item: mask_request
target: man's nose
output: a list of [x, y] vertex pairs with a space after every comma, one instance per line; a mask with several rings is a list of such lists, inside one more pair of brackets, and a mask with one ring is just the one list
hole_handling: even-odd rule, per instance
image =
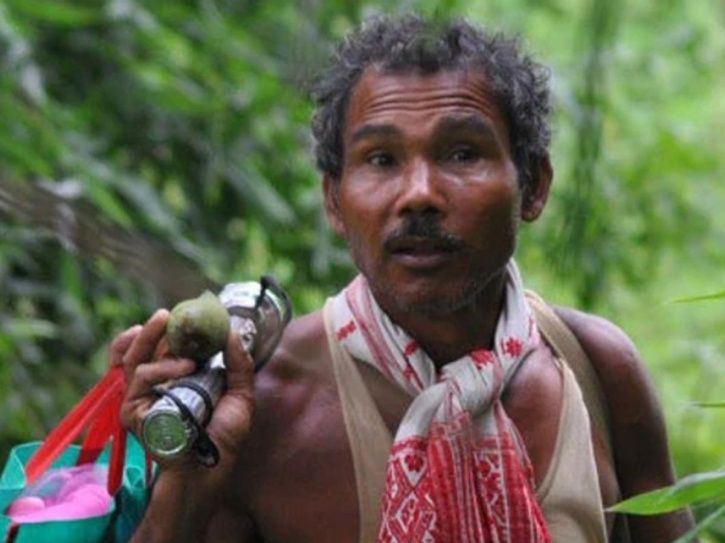
[[434, 167], [423, 159], [412, 161], [404, 171], [401, 181], [401, 187], [398, 204], [398, 212], [403, 214], [407, 213], [434, 212], [441, 212], [445, 204], [445, 196], [442, 190], [441, 184]]

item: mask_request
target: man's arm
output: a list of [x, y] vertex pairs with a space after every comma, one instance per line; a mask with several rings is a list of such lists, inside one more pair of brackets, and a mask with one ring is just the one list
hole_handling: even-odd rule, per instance
[[[569, 309], [557, 308], [559, 314], [570, 327], [582, 345], [597, 373], [608, 403], [611, 419], [612, 441], [619, 487], [624, 498], [673, 484], [675, 477], [669, 451], [663, 413], [650, 378], [632, 342], [623, 331], [605, 319]], [[646, 516], [631, 515], [627, 517], [633, 542], [645, 543], [670, 542], [694, 526], [690, 510], [680, 510], [666, 515]]]
[[221, 474], [200, 473], [194, 476], [193, 469], [176, 474], [167, 470], [161, 473], [154, 486], [148, 509], [132, 540], [133, 543], [140, 542], [176, 541], [181, 542], [248, 543], [255, 541], [253, 526], [250, 518], [239, 514], [238, 510], [230, 511], [220, 501], [219, 489], [224, 487], [224, 483], [213, 480]]

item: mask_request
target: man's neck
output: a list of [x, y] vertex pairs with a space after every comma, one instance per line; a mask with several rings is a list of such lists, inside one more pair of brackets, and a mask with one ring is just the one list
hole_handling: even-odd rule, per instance
[[493, 279], [464, 306], [451, 312], [439, 315], [427, 314], [411, 311], [386, 311], [391, 320], [406, 331], [431, 358], [438, 369], [446, 364], [454, 361], [476, 349], [493, 349], [495, 330], [504, 300], [506, 276], [504, 272]]

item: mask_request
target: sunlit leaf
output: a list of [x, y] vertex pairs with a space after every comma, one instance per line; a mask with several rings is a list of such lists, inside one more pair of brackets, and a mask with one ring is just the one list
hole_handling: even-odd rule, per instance
[[705, 473], [696, 474], [685, 477], [672, 486], [645, 493], [628, 499], [608, 509], [615, 512], [623, 512], [632, 514], [651, 515], [664, 513], [697, 503], [718, 499], [725, 499], [725, 470]]

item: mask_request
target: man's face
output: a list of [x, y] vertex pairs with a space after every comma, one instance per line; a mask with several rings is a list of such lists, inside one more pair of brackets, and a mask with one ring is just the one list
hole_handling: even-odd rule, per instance
[[520, 214], [521, 197], [516, 172], [510, 153], [506, 126], [482, 73], [457, 70], [428, 75], [410, 74], [388, 74], [368, 67], [350, 95], [343, 135], [345, 153], [339, 186], [325, 180], [326, 207], [333, 228], [347, 240], [355, 264], [367, 278], [377, 301], [389, 313], [423, 312], [429, 315], [443, 315], [471, 304], [489, 281], [500, 273], [513, 253]]

